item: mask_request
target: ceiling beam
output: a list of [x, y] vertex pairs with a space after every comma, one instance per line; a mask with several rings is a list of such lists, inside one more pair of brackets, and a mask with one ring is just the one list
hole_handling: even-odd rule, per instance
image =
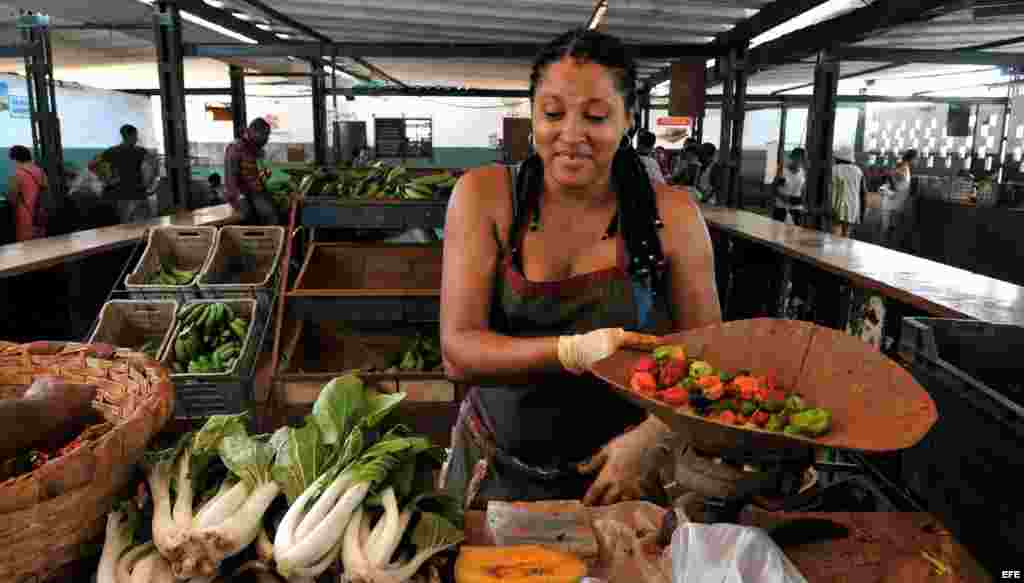
[[[275, 20], [322, 42], [332, 42], [332, 39], [312, 28], [271, 7], [261, 0], [241, 0], [249, 5], [261, 11], [266, 15]], [[376, 74], [384, 79], [401, 86], [406, 86], [403, 82], [391, 76], [371, 63], [358, 57], [352, 59], [365, 68]], [[338, 66], [338, 64], [332, 60], [332, 66]]]
[[[355, 97], [400, 96], [431, 97], [481, 97], [504, 98], [529, 98], [529, 89], [513, 90], [434, 87], [417, 87], [413, 86], [401, 87], [389, 86], [391, 87], [358, 87], [333, 89], [327, 88], [327, 94], [348, 95]], [[185, 90], [185, 95], [210, 96], [230, 96], [230, 88], [190, 88]], [[136, 95], [151, 96], [159, 96], [159, 89], [119, 89], [114, 91]]]
[[[537, 43], [388, 43], [288, 43], [280, 40], [257, 45], [224, 43], [210, 44], [185, 44], [185, 55], [192, 57], [225, 58], [232, 57], [268, 57], [291, 56], [308, 58], [335, 55], [342, 57], [442, 58], [487, 58], [532, 59], [544, 45]], [[710, 56], [706, 45], [673, 44], [637, 44], [627, 45], [627, 49], [636, 59], [666, 59], [687, 56], [705, 58]]]
[[900, 62], [909, 64], [918, 63], [927, 63], [961, 65], [1000, 66], [1024, 64], [1024, 53], [1003, 53], [973, 50], [967, 48], [951, 50], [904, 49], [895, 48], [848, 46], [834, 49], [830, 53], [838, 59], [857, 61], [879, 61]]
[[[965, 47], [954, 50], [975, 51], [987, 50], [1006, 46], [1010, 46], [1024, 42], [1024, 36], [1020, 36], [992, 42]], [[863, 71], [841, 75], [838, 80], [844, 80], [872, 74], [905, 66], [907, 62], [889, 62], [891, 63]], [[806, 83], [773, 92], [773, 94], [778, 94], [814, 86], [813, 83]]]
[[[255, 24], [239, 19], [228, 11], [213, 7], [201, 0], [174, 0], [179, 9], [187, 11], [199, 17], [260, 42], [261, 45], [241, 45], [249, 47], [260, 46], [266, 42], [272, 44], [281, 41], [274, 33], [260, 29]], [[358, 72], [336, 64], [336, 66], [350, 76], [363, 81], [370, 81], [369, 77]], [[282, 54], [273, 56], [285, 57], [298, 55]], [[184, 56], [198, 56], [190, 55], [186, 52]]]
[[[827, 1], [828, 0], [776, 0], [771, 3], [762, 7], [755, 15], [738, 23], [730, 30], [717, 35], [712, 44], [715, 54], [725, 54], [729, 47], [748, 43], [751, 39], [804, 13]], [[648, 78], [644, 83], [647, 90], [671, 78], [671, 67], [667, 67], [659, 73]]]
[[[836, 97], [836, 102], [847, 103], [954, 103], [1005, 105], [1008, 101], [1006, 97], [979, 98], [908, 96], [873, 96], [851, 95], [840, 95]], [[748, 104], [752, 105], [761, 104], [774, 104], [798, 106], [810, 104], [812, 95], [795, 95], [753, 94], [746, 97]], [[720, 106], [722, 99], [722, 95], [707, 95], [707, 106]], [[666, 108], [668, 104], [666, 98], [657, 98], [651, 105], [655, 108]]]
[[748, 57], [748, 63], [752, 70], [763, 69], [803, 59], [823, 50], [832, 50], [844, 44], [857, 42], [878, 31], [933, 18], [962, 8], [970, 0], [880, 0], [875, 3], [791, 33], [750, 50]]

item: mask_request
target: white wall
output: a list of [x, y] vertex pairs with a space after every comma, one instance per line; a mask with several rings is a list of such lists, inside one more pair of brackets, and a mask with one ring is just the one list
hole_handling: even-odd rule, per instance
[[[152, 113], [148, 98], [97, 89], [74, 89], [58, 87], [56, 91], [58, 115], [61, 121], [62, 143], [65, 148], [105, 148], [120, 142], [119, 129], [124, 124], [134, 124], [140, 130], [140, 140], [144, 146], [155, 146], [155, 133]], [[31, 146], [33, 141], [29, 119], [11, 117], [9, 111], [0, 113], [0, 146], [9, 146], [19, 144]], [[21, 77], [0, 74], [0, 82], [6, 83], [10, 94], [23, 96], [27, 94], [26, 81]]]
[[[492, 147], [491, 136], [501, 137], [503, 117], [528, 117], [530, 113], [528, 101], [524, 99], [474, 98], [358, 97], [353, 101], [338, 97], [338, 115], [334, 114], [332, 97], [328, 99], [328, 119], [367, 121], [369, 143], [374, 143], [374, 117], [425, 117], [433, 120], [433, 138], [435, 147]], [[271, 139], [279, 142], [304, 143], [313, 142], [312, 102], [310, 97], [289, 97], [273, 98], [248, 96], [246, 106], [249, 119], [272, 114], [278, 116], [282, 127], [275, 131]], [[233, 130], [231, 122], [214, 122], [206, 111], [206, 104], [230, 102], [230, 96], [188, 96], [186, 103], [189, 142], [231, 142]], [[159, 98], [152, 98], [152, 111], [155, 119], [160, 120]], [[162, 143], [162, 136], [157, 136], [157, 143]]]

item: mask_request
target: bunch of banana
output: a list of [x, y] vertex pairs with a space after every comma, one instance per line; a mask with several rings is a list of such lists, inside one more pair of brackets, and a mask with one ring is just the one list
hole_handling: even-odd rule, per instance
[[180, 270], [168, 262], [164, 261], [161, 265], [160, 269], [148, 277], [146, 283], [150, 285], [179, 286], [186, 286], [192, 283], [192, 282], [198, 274], [198, 270]]
[[160, 345], [160, 340], [156, 339], [148, 339], [143, 345], [136, 350], [141, 353], [142, 353], [151, 358], [156, 359], [158, 355], [157, 355]]
[[454, 187], [456, 182], [456, 178], [447, 172], [422, 176], [407, 182], [404, 192], [404, 198], [416, 200], [433, 199], [449, 194]]
[[181, 327], [175, 339], [173, 366], [175, 374], [212, 374], [228, 372], [234, 368], [241, 353], [241, 349], [249, 330], [249, 321], [243, 318], [237, 317], [229, 305], [224, 303], [205, 303], [186, 306], [178, 315]]

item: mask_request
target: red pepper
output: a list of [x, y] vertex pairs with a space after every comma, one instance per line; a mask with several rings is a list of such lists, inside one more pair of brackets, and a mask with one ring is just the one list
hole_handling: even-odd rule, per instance
[[653, 358], [647, 357], [643, 357], [639, 359], [634, 367], [634, 372], [653, 372], [657, 370], [657, 362]]
[[689, 399], [689, 395], [687, 390], [679, 386], [675, 386], [658, 393], [659, 398], [668, 404], [675, 406], [682, 406], [687, 404]]
[[631, 379], [631, 387], [633, 391], [647, 395], [654, 395], [657, 391], [657, 382], [655, 378], [651, 373], [645, 372], [635, 372]]
[[742, 414], [738, 414], [734, 422], [737, 425], [744, 425], [748, 422], [748, 418]]
[[718, 418], [722, 423], [731, 424], [735, 423], [736, 419], [735, 413], [730, 410], [726, 410], [721, 413]]
[[751, 417], [751, 421], [758, 426], [761, 427], [765, 426], [770, 416], [767, 412], [763, 411], [756, 411]]
[[777, 380], [775, 372], [769, 372], [766, 376], [764, 380], [763, 386], [767, 388], [769, 391], [773, 391], [777, 389]]

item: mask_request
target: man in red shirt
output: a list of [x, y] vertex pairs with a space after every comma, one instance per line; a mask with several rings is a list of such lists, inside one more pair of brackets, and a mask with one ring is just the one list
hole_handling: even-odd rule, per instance
[[263, 156], [263, 149], [269, 141], [271, 126], [263, 119], [257, 118], [250, 124], [243, 137], [228, 145], [225, 154], [225, 200], [242, 215], [242, 224], [259, 225], [277, 225], [281, 222], [271, 194], [267, 192], [260, 173], [259, 161]]

